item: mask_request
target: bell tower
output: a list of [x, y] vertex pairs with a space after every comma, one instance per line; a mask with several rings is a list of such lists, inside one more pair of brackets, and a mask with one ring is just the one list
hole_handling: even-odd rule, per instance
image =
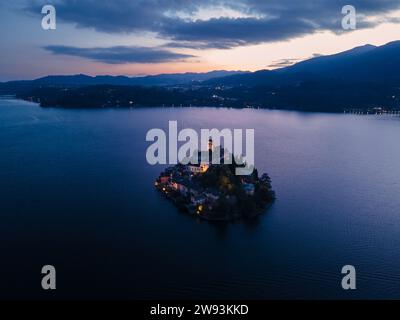
[[213, 151], [213, 141], [211, 137], [208, 142], [208, 149], [209, 151]]
[[210, 165], [212, 163], [213, 153], [213, 142], [211, 137], [208, 142], [208, 159]]

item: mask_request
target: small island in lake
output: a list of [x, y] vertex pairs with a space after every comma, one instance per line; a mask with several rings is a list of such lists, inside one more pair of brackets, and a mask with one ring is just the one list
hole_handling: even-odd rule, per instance
[[233, 156], [221, 147], [218, 147], [220, 163], [214, 165], [213, 156], [216, 149], [210, 138], [208, 151], [202, 152], [198, 151], [198, 160], [195, 165], [190, 162], [186, 165], [178, 164], [163, 171], [155, 182], [155, 187], [169, 199], [173, 201], [180, 211], [183, 211], [207, 220], [222, 221], [229, 221], [244, 218], [252, 218], [264, 212], [275, 199], [275, 193], [272, 189], [270, 177], [264, 173], [260, 178], [255, 167], [251, 174], [244, 176], [236, 175], [236, 168], [245, 166]]

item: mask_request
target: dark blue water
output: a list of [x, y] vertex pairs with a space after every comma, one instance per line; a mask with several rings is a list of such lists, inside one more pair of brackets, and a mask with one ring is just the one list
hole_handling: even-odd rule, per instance
[[[45, 109], [23, 101], [0, 100], [0, 298], [342, 298], [400, 298], [400, 118], [315, 114], [259, 110], [197, 109], [75, 110]], [[145, 158], [146, 147], [145, 134], [151, 128], [167, 128], [169, 120], [177, 120], [180, 128], [256, 128], [256, 165], [260, 172], [270, 173], [278, 199], [268, 212], [252, 222], [217, 225], [199, 221], [180, 213], [153, 189], [153, 182], [163, 167], [148, 165]], [[57, 268], [57, 291], [47, 292], [41, 291], [41, 266], [51, 264]], [[357, 272], [357, 290], [349, 292], [341, 289], [341, 267], [347, 264], [355, 265]]]

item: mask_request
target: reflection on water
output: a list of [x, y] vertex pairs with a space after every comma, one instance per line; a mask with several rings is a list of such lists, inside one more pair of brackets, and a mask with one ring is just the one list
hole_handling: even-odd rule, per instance
[[[1, 297], [45, 297], [38, 287], [41, 265], [52, 264], [57, 267], [58, 287], [55, 297], [84, 298], [114, 297], [137, 298], [398, 298], [400, 293], [400, 214], [400, 149], [398, 145], [400, 123], [398, 118], [347, 115], [317, 114], [260, 110], [237, 110], [206, 108], [161, 108], [122, 110], [75, 110], [45, 109], [22, 101], [2, 100], [0, 106], [0, 200], [1, 207], [0, 248], [2, 255], [1, 274], [9, 275], [2, 282]], [[260, 173], [267, 172], [271, 177], [278, 198], [268, 212], [254, 220], [227, 224], [205, 222], [177, 212], [174, 206], [153, 189], [153, 181], [164, 167], [148, 165], [145, 158], [147, 130], [154, 128], [167, 129], [169, 120], [177, 120], [180, 128], [255, 128], [256, 144], [255, 164]], [[353, 264], [357, 269], [358, 289], [351, 293], [342, 291], [340, 287], [342, 265]]]

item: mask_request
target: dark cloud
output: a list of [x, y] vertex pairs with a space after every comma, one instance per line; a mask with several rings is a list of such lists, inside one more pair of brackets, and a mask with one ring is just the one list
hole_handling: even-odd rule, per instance
[[[177, 21], [173, 24], [166, 25], [160, 33], [165, 37], [171, 37], [175, 42], [179, 41], [192, 42], [192, 47], [196, 48], [199, 43], [204, 47], [219, 48], [227, 48], [249, 44], [256, 44], [264, 42], [270, 42], [297, 37], [306, 34], [314, 32], [316, 30], [313, 24], [309, 21], [296, 18], [289, 23], [285, 20], [279, 19], [234, 18], [221, 18], [202, 21], [191, 22]], [[292, 25], [296, 25], [295, 29]]]
[[32, 13], [39, 14], [42, 6], [50, 3], [54, 5], [57, 11], [57, 18], [62, 21], [73, 23], [79, 27], [86, 28], [92, 28], [98, 31], [110, 33], [129, 33], [139, 31], [152, 31], [157, 32], [169, 20], [166, 15], [168, 12], [173, 13], [178, 11], [190, 14], [196, 11], [201, 5], [201, 3], [210, 4], [220, 1], [208, 0], [198, 1], [188, 0], [55, 0], [51, 1], [47, 0], [27, 1], [26, 10]]
[[[221, 0], [118, 0], [111, 1], [78, 0], [54, 0], [58, 14], [58, 20], [75, 24], [79, 27], [92, 28], [100, 32], [117, 33], [152, 32], [169, 42], [170, 47], [180, 47], [200, 49], [213, 48], [224, 49], [244, 45], [287, 40], [321, 31], [328, 30], [337, 33], [344, 32], [341, 28], [341, 8], [350, 2], [341, 0], [305, 0], [301, 1], [287, 0], [239, 0], [235, 1]], [[359, 15], [358, 28], [370, 27], [389, 20], [384, 15], [392, 10], [400, 9], [400, 0], [351, 0], [351, 5], [355, 6]], [[223, 7], [242, 13], [243, 17], [228, 17], [191, 19], [183, 18], [193, 16], [199, 9]], [[38, 12], [38, 6], [48, 2], [39, 0], [29, 4], [29, 10]], [[373, 23], [367, 21], [366, 17], [379, 15], [383, 18]]]
[[135, 63], [157, 63], [177, 61], [195, 57], [195, 56], [177, 53], [162, 49], [156, 48], [133, 47], [119, 46], [104, 48], [83, 48], [68, 46], [51, 45], [43, 48], [54, 54], [61, 55], [67, 55], [85, 58], [105, 63], [112, 64]]
[[273, 61], [269, 66], [268, 64], [268, 68], [281, 68], [285, 67], [290, 66], [301, 60], [298, 59], [280, 59], [282, 60]]
[[[191, 43], [191, 48], [222, 48], [238, 46], [245, 44], [256, 44], [286, 40], [327, 30], [337, 33], [349, 32], [342, 29], [341, 23], [343, 16], [340, 9], [349, 2], [332, 0], [306, 1], [280, 0], [259, 1], [255, 0], [242, 0], [245, 15], [252, 14], [256, 17], [244, 18], [221, 18], [205, 20], [188, 21], [178, 20], [165, 26], [159, 31], [162, 36], [171, 38], [174, 45], [178, 42]], [[396, 0], [352, 0], [351, 4], [357, 9], [358, 18], [357, 25], [359, 29], [372, 27], [388, 20], [384, 18], [374, 23], [366, 20], [369, 16], [383, 15], [391, 10], [400, 9], [400, 1]]]

